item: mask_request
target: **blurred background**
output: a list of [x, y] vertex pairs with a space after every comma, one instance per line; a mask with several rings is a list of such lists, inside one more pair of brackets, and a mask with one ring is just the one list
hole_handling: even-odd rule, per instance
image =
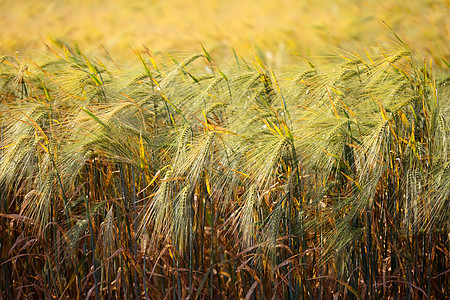
[[172, 50], [201, 51], [200, 41], [212, 55], [221, 55], [233, 48], [242, 56], [251, 55], [253, 51], [269, 60], [281, 59], [286, 53], [295, 52], [305, 56], [329, 54], [336, 50], [359, 51], [364, 48], [396, 40], [383, 21], [425, 58], [433, 58], [437, 64], [443, 64], [442, 59], [449, 61], [449, 0], [392, 0], [386, 1], [364, 0], [263, 0], [257, 1], [235, 0], [220, 1], [216, 0], [167, 0], [163, 1], [151, 0], [70, 0], [62, 1], [40, 0], [1, 0], [0, 5], [0, 54], [12, 54], [16, 52], [34, 52], [55, 41], [74, 42], [87, 51], [108, 50], [115, 59], [126, 59], [134, 54], [131, 49], [141, 50], [147, 47], [151, 52]]

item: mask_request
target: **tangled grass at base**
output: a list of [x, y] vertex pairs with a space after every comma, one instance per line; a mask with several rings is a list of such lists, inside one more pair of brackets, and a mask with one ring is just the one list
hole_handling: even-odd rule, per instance
[[355, 55], [337, 56], [334, 63], [320, 65], [303, 61], [283, 72], [271, 69], [255, 56], [253, 63], [237, 57], [233, 66], [219, 68], [206, 51], [180, 60], [173, 57], [157, 59], [149, 53], [137, 53], [137, 68], [122, 68], [110, 60], [100, 61], [65, 45], [44, 62], [20, 61], [8, 56], [1, 59], [1, 88], [0, 242], [0, 296], [4, 299], [80, 298], [113, 299], [392, 299], [449, 298], [449, 203], [450, 181], [449, 144], [449, 70], [434, 70], [431, 63], [415, 59], [408, 45], [400, 43], [394, 51], [379, 50], [362, 57]]

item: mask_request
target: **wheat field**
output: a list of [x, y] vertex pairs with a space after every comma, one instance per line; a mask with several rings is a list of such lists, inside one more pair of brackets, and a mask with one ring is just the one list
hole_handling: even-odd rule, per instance
[[450, 162], [449, 158], [450, 108], [448, 33], [448, 1], [388, 1], [381, 3], [369, 1], [288, 1], [255, 3], [248, 1], [200, 1], [196, 4], [179, 1], [37, 1], [32, 3], [6, 0], [0, 6], [0, 111], [0, 299], [431, 299], [450, 298], [450, 210]]

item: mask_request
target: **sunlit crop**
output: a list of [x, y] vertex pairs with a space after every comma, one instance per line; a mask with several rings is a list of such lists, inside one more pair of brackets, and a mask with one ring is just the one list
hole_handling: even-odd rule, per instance
[[[20, 28], [3, 31], [0, 64], [0, 299], [417, 299], [449, 299], [449, 229], [450, 170], [449, 149], [450, 121], [448, 48], [446, 38], [445, 5], [437, 1], [412, 1], [368, 6], [368, 0], [344, 9], [340, 2], [285, 1], [281, 4], [219, 3], [213, 0], [189, 14], [182, 10], [189, 2], [168, 1], [163, 3], [77, 1], [80, 11], [63, 20], [74, 27], [72, 33], [52, 31], [42, 41], [13, 33], [46, 20], [40, 17], [58, 13], [65, 16], [75, 2], [35, 2], [18, 14], [23, 4], [7, 1], [11, 6], [5, 22], [35, 16]], [[363, 12], [370, 16], [420, 8], [423, 15], [442, 25], [431, 33], [426, 25], [410, 33], [404, 26], [417, 24], [416, 16], [397, 19], [390, 14], [390, 22], [375, 30], [372, 19], [356, 18], [355, 14]], [[140, 18], [172, 24], [146, 42], [155, 40], [154, 47], [128, 44], [155, 30], [137, 27]], [[130, 17], [136, 22], [123, 25], [122, 36], [114, 35], [115, 23], [105, 19]], [[369, 41], [368, 28], [392, 41], [381, 45]], [[183, 26], [190, 26], [198, 35], [190, 41]], [[91, 38], [106, 45], [102, 49], [88, 45]], [[187, 55], [173, 50], [186, 51], [195, 46], [197, 53]], [[145, 4], [153, 8], [151, 16], [142, 13]], [[298, 19], [299, 27], [287, 26]], [[149, 18], [158, 12], [160, 18]]]

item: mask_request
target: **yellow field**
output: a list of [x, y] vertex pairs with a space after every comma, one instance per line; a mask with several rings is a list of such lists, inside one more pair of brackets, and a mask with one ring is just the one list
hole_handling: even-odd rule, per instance
[[55, 39], [79, 43], [82, 49], [97, 50], [103, 45], [116, 58], [125, 58], [133, 55], [130, 48], [141, 49], [144, 44], [152, 51], [167, 50], [200, 51], [199, 39], [213, 55], [223, 49], [234, 47], [241, 55], [246, 55], [253, 49], [266, 55], [269, 60], [279, 54], [294, 51], [308, 56], [328, 54], [335, 49], [357, 50], [391, 40], [393, 36], [383, 22], [387, 22], [393, 30], [425, 57], [432, 57], [436, 61], [449, 58], [448, 34], [450, 21], [448, 0], [375, 1], [367, 0], [304, 0], [258, 1], [232, 0], [225, 1], [209, 0], [188, 1], [184, 0], [151, 1], [129, 0], [103, 1], [96, 0], [55, 1], [1, 0], [0, 5], [0, 54], [6, 54], [32, 49], [33, 52], [43, 47], [44, 42]]
[[449, 0], [270, 0], [260, 1], [232, 0], [116, 0], [0, 0], [0, 299], [233, 299], [449, 299], [450, 205], [450, 61], [448, 35], [450, 20]]

